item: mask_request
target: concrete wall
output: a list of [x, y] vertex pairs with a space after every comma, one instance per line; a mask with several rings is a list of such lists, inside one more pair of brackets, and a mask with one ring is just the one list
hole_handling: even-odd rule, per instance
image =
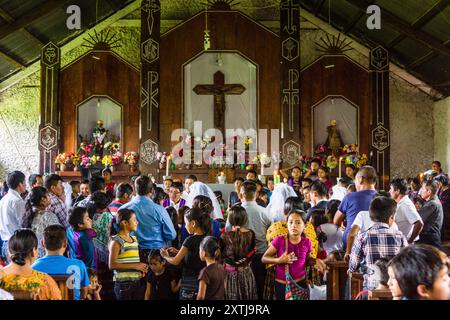
[[445, 172], [450, 172], [450, 96], [447, 99], [436, 102], [433, 106], [433, 110], [435, 129], [434, 142], [435, 150], [434, 155], [434, 159], [440, 161]]

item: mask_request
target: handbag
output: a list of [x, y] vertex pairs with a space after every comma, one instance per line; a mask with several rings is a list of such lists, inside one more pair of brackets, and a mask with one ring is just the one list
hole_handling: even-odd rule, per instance
[[[309, 300], [309, 290], [302, 287], [297, 284], [291, 276], [289, 272], [289, 265], [285, 264], [286, 283], [285, 294], [285, 300]], [[288, 236], [285, 237], [286, 241], [286, 252], [288, 255]]]

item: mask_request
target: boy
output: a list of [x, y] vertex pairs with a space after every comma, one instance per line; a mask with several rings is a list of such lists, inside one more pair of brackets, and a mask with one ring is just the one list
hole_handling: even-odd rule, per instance
[[116, 198], [110, 203], [108, 207], [109, 211], [114, 215], [112, 216], [116, 216], [117, 213], [121, 206], [127, 203], [131, 200], [133, 193], [133, 189], [131, 185], [127, 183], [120, 183], [117, 188], [116, 193]]
[[94, 270], [90, 269], [88, 269], [88, 274], [90, 282], [87, 295], [86, 300], [101, 300], [100, 292], [102, 288], [102, 286], [98, 281], [98, 277]]
[[178, 292], [180, 288], [181, 284], [181, 280], [178, 280], [174, 270], [170, 270], [166, 265], [166, 260], [162, 258], [159, 250], [152, 250], [148, 257], [148, 262], [152, 272], [148, 274], [148, 279], [147, 288], [145, 294], [145, 300], [178, 300]]
[[[355, 241], [350, 254], [349, 268], [348, 270], [349, 274], [353, 273], [360, 269], [363, 274], [367, 275], [367, 268], [372, 265], [381, 258], [386, 257], [394, 257], [401, 249], [407, 245], [407, 241], [403, 234], [399, 231], [394, 231], [390, 228], [394, 221], [394, 216], [396, 209], [396, 202], [390, 198], [381, 196], [373, 199], [370, 205], [369, 211], [371, 220], [375, 223], [365, 232], [359, 233]], [[367, 289], [366, 277], [365, 275], [364, 286]]]
[[70, 226], [67, 230], [67, 238], [71, 257], [76, 258], [83, 261], [87, 268], [97, 270], [97, 256], [93, 241], [96, 236], [96, 232], [92, 227], [92, 221], [89, 217], [87, 209], [83, 207], [77, 207], [70, 210], [69, 221]]
[[72, 203], [75, 203], [75, 201], [78, 197], [80, 192], [80, 185], [81, 185], [80, 181], [79, 181], [74, 180], [70, 182], [70, 185], [72, 189], [72, 193], [71, 197], [72, 199]]
[[163, 184], [163, 188], [165, 193], [169, 195], [170, 191], [170, 189], [172, 185], [175, 182], [172, 179], [167, 177], [168, 178], [164, 179]]
[[334, 199], [342, 201], [343, 199], [347, 193], [347, 189], [351, 182], [350, 178], [346, 177], [341, 177], [343, 178], [338, 179], [338, 184], [332, 187], [332, 195], [329, 200], [334, 200]]
[[34, 270], [51, 275], [60, 275], [62, 274], [73, 275], [74, 295], [76, 300], [84, 299], [87, 294], [87, 288], [90, 284], [87, 270], [85, 265], [81, 260], [64, 257], [63, 255], [67, 247], [67, 238], [65, 228], [59, 225], [51, 225], [44, 229], [44, 244], [46, 255], [40, 259], [36, 260], [32, 267]]
[[400, 253], [391, 260], [388, 265], [389, 279], [389, 285], [391, 292], [396, 283], [400, 289], [403, 296], [402, 300], [450, 300], [450, 279], [448, 273], [448, 268], [449, 260], [445, 253], [430, 245], [416, 244], [403, 249]]
[[316, 181], [318, 178], [318, 172], [319, 168], [321, 165], [321, 160], [320, 160], [316, 158], [311, 160], [310, 170], [309, 168], [304, 176], [304, 178], [309, 178], [313, 181]]

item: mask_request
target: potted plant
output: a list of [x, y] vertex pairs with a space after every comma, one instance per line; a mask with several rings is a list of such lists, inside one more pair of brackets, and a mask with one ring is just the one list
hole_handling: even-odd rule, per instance
[[137, 170], [137, 164], [139, 157], [137, 153], [138, 152], [130, 151], [126, 153], [125, 152], [124, 161], [125, 163], [129, 165], [129, 168], [130, 172], [133, 172]]

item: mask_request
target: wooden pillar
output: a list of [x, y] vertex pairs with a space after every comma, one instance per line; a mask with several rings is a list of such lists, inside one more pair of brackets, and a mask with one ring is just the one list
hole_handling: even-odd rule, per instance
[[280, 66], [281, 70], [281, 127], [280, 134], [282, 146], [282, 155], [284, 166], [292, 166], [298, 163], [301, 152], [300, 145], [300, 46], [300, 7], [299, 0], [282, 0], [280, 4], [280, 29], [281, 51], [281, 61]]
[[159, 121], [160, 87], [159, 77], [160, 63], [160, 23], [161, 19], [160, 12], [160, 0], [143, 0], [141, 6], [141, 101], [140, 124], [140, 170], [146, 173], [151, 172], [156, 174], [157, 164], [157, 156], [159, 141]]
[[389, 188], [390, 174], [390, 135], [389, 112], [389, 52], [384, 48], [379, 46], [371, 50], [370, 58], [372, 103], [370, 122], [371, 133], [370, 160], [379, 175], [378, 188], [385, 191]]
[[41, 57], [41, 83], [40, 106], [39, 144], [40, 160], [39, 170], [41, 174], [51, 173], [55, 171], [55, 165], [54, 161], [58, 151], [60, 133], [59, 124], [58, 90], [60, 63], [60, 48], [51, 42], [42, 48]]

